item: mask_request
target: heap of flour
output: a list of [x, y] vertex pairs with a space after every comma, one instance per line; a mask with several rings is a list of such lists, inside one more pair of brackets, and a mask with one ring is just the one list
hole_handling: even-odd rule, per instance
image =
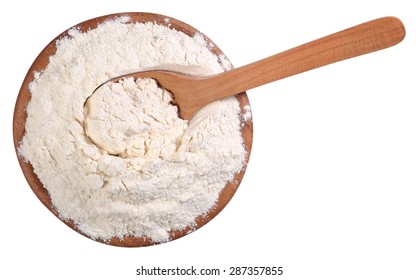
[[113, 237], [144, 236], [156, 242], [168, 241], [170, 231], [194, 226], [196, 217], [210, 211], [217, 201], [220, 191], [243, 167], [245, 160], [245, 150], [240, 128], [240, 108], [236, 99], [230, 98], [205, 106], [189, 123], [177, 117], [177, 107], [171, 104], [172, 95], [157, 85], [153, 79], [126, 79], [118, 83], [107, 84], [93, 94], [94, 89], [102, 82], [125, 71], [132, 69], [143, 69], [165, 65], [198, 66], [204, 69], [206, 75], [222, 72], [229, 67], [210, 51], [200, 35], [191, 37], [162, 25], [151, 23], [129, 23], [127, 17], [105, 22], [96, 28], [83, 33], [75, 29], [57, 42], [57, 51], [50, 59], [48, 66], [40, 73], [36, 73], [34, 81], [30, 85], [31, 99], [27, 108], [26, 132], [18, 152], [34, 166], [34, 171], [50, 194], [53, 205], [63, 219], [71, 219], [81, 231], [92, 238], [106, 240]]

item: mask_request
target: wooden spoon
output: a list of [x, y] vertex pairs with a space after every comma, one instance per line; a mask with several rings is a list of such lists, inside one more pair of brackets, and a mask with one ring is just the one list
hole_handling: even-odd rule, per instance
[[313, 69], [343, 60], [391, 47], [402, 41], [405, 36], [405, 30], [401, 21], [394, 17], [384, 17], [364, 23], [291, 49], [253, 63], [215, 75], [207, 77], [193, 76], [171, 71], [156, 70], [136, 72], [114, 78], [109, 81], [115, 82], [127, 77], [156, 79], [160, 85], [170, 91], [174, 96], [174, 102], [179, 108], [179, 116], [186, 120], [191, 119], [197, 110], [207, 104], [219, 99], [237, 94], [256, 87]]

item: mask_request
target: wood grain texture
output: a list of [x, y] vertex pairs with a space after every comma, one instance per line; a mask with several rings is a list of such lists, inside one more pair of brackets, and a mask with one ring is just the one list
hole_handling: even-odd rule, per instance
[[[13, 135], [16, 152], [23, 173], [30, 187], [41, 202], [58, 218], [72, 229], [85, 236], [71, 220], [65, 220], [60, 218], [52, 203], [48, 192], [44, 187], [35, 173], [31, 164], [20, 157], [18, 151], [20, 143], [25, 133], [26, 113], [26, 108], [31, 96], [29, 89], [29, 85], [34, 79], [34, 73], [42, 71], [48, 64], [49, 57], [55, 54], [56, 50], [56, 42], [68, 33], [69, 28], [58, 36], [48, 44], [35, 60], [26, 75], [23, 82], [16, 101], [13, 123]], [[242, 133], [247, 154], [245, 165], [241, 172], [236, 175], [232, 183], [228, 183], [220, 194], [218, 202], [215, 206], [207, 215], [196, 218], [196, 227], [192, 228], [186, 228], [180, 231], [174, 231], [170, 233], [170, 240], [174, 240], [183, 236], [203, 226], [211, 220], [226, 206], [233, 196], [240, 184], [246, 169], [252, 147], [253, 133], [253, 124], [251, 118], [243, 124]], [[113, 14], [91, 19], [76, 25], [71, 28], [77, 28], [83, 32], [95, 28], [102, 22], [125, 15], [131, 16], [130, 22], [136, 22], [140, 23], [153, 22], [170, 27], [183, 32], [190, 36], [194, 35], [198, 32], [202, 34], [205, 40], [213, 46], [212, 51], [214, 54], [223, 55], [222, 51], [210, 39], [193, 27], [181, 21], [162, 15], [147, 13], [123, 13], [119, 14]], [[115, 246], [130, 247], [137, 247], [155, 245], [150, 239], [143, 237], [128, 236], [122, 239], [118, 238], [113, 238], [110, 240], [96, 240], [96, 241]], [[245, 91], [236, 96], [240, 104], [242, 111], [244, 115], [244, 106], [250, 105]], [[41, 229], [46, 231], [45, 234], [49, 234], [45, 229]]]
[[149, 77], [157, 79], [162, 86], [172, 92], [179, 107], [180, 115], [183, 119], [191, 119], [197, 110], [207, 104], [219, 99], [223, 98], [275, 81], [294, 75], [340, 61], [384, 49], [393, 46], [402, 41], [405, 36], [405, 30], [401, 21], [394, 17], [384, 17], [367, 22], [305, 44], [252, 63], [226, 72], [209, 77], [196, 77], [174, 72], [162, 71], [152, 71], [140, 72], [130, 75], [138, 78]]

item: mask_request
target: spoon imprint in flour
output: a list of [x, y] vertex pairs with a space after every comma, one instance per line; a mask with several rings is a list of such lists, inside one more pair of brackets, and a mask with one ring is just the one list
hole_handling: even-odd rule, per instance
[[173, 103], [179, 107], [179, 115], [182, 119], [190, 120], [196, 112], [205, 105], [217, 100], [240, 93], [253, 88], [297, 74], [336, 62], [387, 48], [395, 45], [402, 41], [405, 36], [405, 29], [401, 21], [394, 17], [384, 17], [367, 22], [316, 40], [241, 67], [208, 77], [194, 76], [172, 71], [155, 70], [136, 72], [113, 78], [106, 82], [116, 82], [126, 77], [143, 78], [153, 78], [164, 88], [171, 92], [174, 96]]

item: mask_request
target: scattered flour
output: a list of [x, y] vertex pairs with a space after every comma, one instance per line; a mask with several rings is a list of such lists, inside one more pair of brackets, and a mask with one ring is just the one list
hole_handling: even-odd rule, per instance
[[243, 113], [242, 120], [243, 118], [243, 123], [250, 121], [252, 119], [252, 115], [250, 105], [245, 105], [243, 108]]
[[118, 83], [108, 84], [92, 94], [93, 90], [102, 82], [125, 71], [159, 67], [164, 65], [199, 66], [208, 75], [221, 72], [230, 67], [224, 58], [215, 57], [199, 34], [193, 38], [167, 27], [151, 23], [127, 23], [127, 17], [101, 23], [96, 29], [83, 33], [75, 29], [58, 41], [56, 54], [50, 57], [49, 64], [42, 73], [36, 73], [34, 81], [30, 85], [31, 99], [27, 108], [26, 132], [19, 150], [20, 154], [33, 165], [35, 172], [49, 193], [54, 206], [63, 219], [72, 219], [80, 230], [92, 238], [106, 240], [113, 237], [136, 236], [145, 236], [156, 242], [168, 241], [170, 231], [194, 226], [195, 218], [210, 211], [216, 202], [220, 191], [243, 167], [245, 160], [245, 151], [241, 134], [240, 108], [236, 99], [230, 98], [210, 104], [202, 109], [189, 123], [177, 117], [177, 107], [171, 105], [172, 95], [159, 87], [152, 79], [126, 79]]

